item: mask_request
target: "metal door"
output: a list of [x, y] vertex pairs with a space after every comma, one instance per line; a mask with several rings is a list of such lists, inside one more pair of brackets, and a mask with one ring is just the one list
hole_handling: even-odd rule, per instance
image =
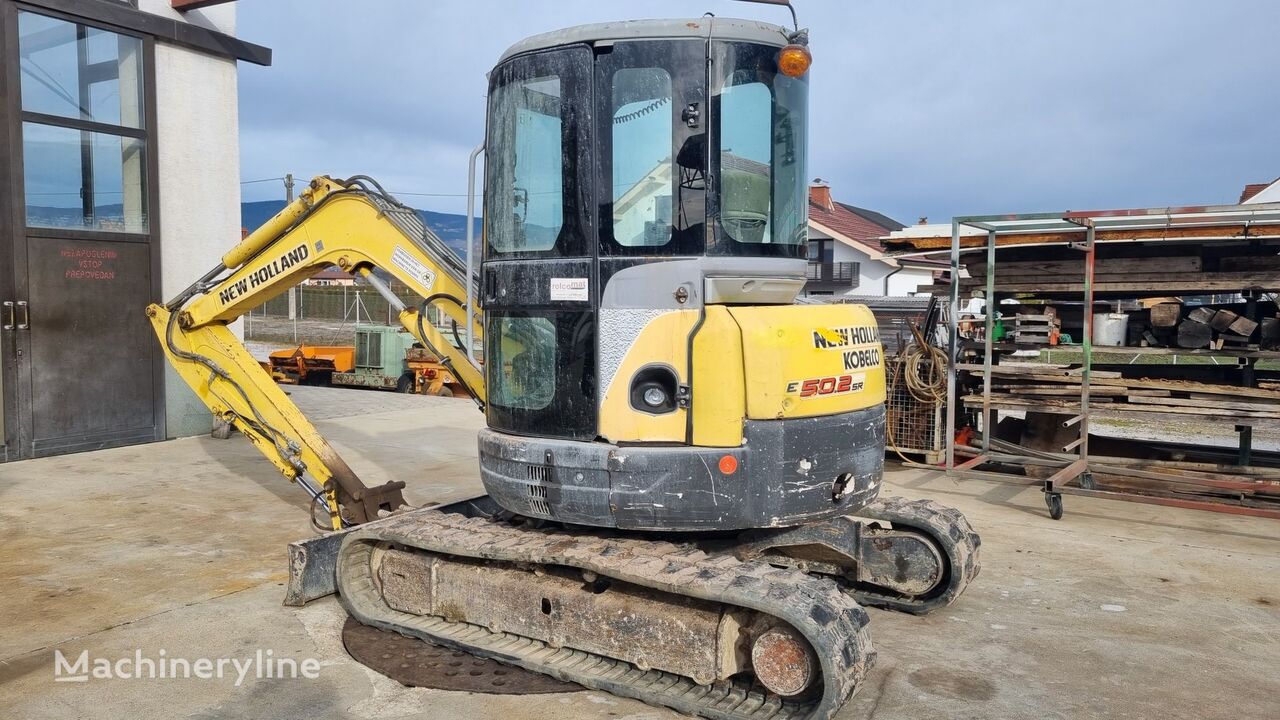
[[0, 62], [0, 119], [0, 304], [0, 372], [0, 461], [15, 459], [18, 454], [16, 304], [14, 259], [16, 239], [21, 237], [22, 223], [20, 209], [23, 204], [23, 191], [21, 185], [21, 141], [17, 119], [19, 75], [16, 44], [12, 40], [17, 34], [16, 12], [11, 4], [5, 0], [0, 5]]
[[158, 295], [158, 227], [148, 210], [157, 208], [154, 101], [145, 89], [154, 86], [154, 41], [57, 13], [0, 0], [0, 203], [0, 377], [1, 430], [4, 461], [163, 439], [162, 371], [144, 309]]
[[148, 243], [71, 240], [28, 236], [26, 244], [26, 306], [19, 309], [19, 344], [24, 351], [17, 365], [23, 386], [31, 388], [23, 404], [25, 455], [35, 457], [154, 440], [156, 433], [153, 336], [143, 310], [151, 299], [151, 251]]
[[[16, 455], [18, 445], [16, 415], [16, 358], [17, 308], [13, 298], [13, 274], [0, 271], [0, 297], [3, 301], [0, 311], [0, 383], [0, 461], [5, 461]], [[0, 268], [11, 266], [12, 248], [0, 231]]]

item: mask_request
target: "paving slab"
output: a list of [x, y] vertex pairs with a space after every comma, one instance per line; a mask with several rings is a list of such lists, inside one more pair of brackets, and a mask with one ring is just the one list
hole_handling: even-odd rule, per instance
[[[243, 440], [193, 439], [0, 465], [0, 521], [7, 534], [0, 552], [0, 718], [209, 718], [275, 717], [402, 718], [675, 718], [676, 714], [593, 691], [517, 698], [402, 687], [350, 660], [341, 646], [342, 609], [332, 598], [294, 609], [282, 606], [286, 542], [309, 535], [306, 500]], [[977, 480], [954, 481], [931, 471], [892, 469], [887, 475], [885, 492], [934, 499], [960, 507], [983, 535], [983, 573], [955, 606], [923, 618], [871, 610], [872, 633], [879, 656], [865, 686], [838, 718], [1275, 718], [1280, 687], [1280, 522], [1069, 496], [1064, 520], [1049, 520], [1038, 490]], [[369, 484], [405, 478], [411, 502], [448, 501], [478, 492], [475, 433], [484, 420], [469, 401], [354, 390], [294, 388], [293, 398]], [[225, 660], [223, 678], [54, 680], [55, 651], [67, 657], [154, 659]], [[317, 678], [255, 677], [261, 661], [239, 680], [230, 659], [246, 663], [269, 652], [269, 659], [317, 662]]]

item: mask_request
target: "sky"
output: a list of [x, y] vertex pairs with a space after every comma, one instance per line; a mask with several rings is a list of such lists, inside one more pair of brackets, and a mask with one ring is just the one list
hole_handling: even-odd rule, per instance
[[[1244, 185], [1280, 177], [1280, 87], [1274, 34], [1280, 25], [1280, 4], [1271, 0], [985, 0], [977, 3], [940, 0], [794, 0], [801, 26], [809, 28], [814, 59], [810, 79], [810, 175], [830, 182], [834, 199], [886, 213], [904, 223], [948, 221], [953, 215], [1234, 203]], [[274, 49], [273, 66], [240, 65], [242, 181], [294, 176], [369, 174], [415, 207], [444, 212], [464, 212], [468, 154], [483, 138], [486, 74], [506, 47], [531, 34], [589, 22], [648, 17], [744, 17], [790, 24], [786, 8], [724, 0], [465, 0], [306, 0], [240, 0], [237, 35]], [[279, 181], [242, 184], [245, 201], [282, 198]]]

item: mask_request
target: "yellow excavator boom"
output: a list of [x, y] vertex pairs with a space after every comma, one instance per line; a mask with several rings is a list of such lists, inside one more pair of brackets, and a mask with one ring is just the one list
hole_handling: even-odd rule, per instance
[[[467, 324], [468, 276], [459, 258], [422, 224], [414, 211], [396, 201], [373, 180], [359, 176], [344, 182], [320, 175], [296, 199], [224, 255], [220, 264], [166, 305], [149, 305], [147, 312], [168, 361], [216, 417], [239, 429], [288, 479], [299, 482], [327, 512], [331, 529], [362, 523], [404, 504], [401, 481], [373, 488], [366, 487], [257, 362], [227, 325], [254, 308], [333, 264], [366, 280], [397, 310], [399, 322], [451, 372], [482, 408], [485, 400], [484, 374], [466, 351], [473, 339], [458, 339], [457, 326]], [[426, 309], [433, 304], [454, 324], [455, 343], [425, 318]], [[421, 300], [417, 306], [406, 305], [377, 271], [382, 271], [409, 287]], [[480, 327], [477, 313], [470, 319]]]

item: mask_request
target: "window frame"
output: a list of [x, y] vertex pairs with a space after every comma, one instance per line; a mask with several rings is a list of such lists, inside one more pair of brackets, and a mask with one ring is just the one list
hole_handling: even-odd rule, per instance
[[[486, 353], [486, 364], [494, 368], [491, 386], [487, 394], [488, 403], [508, 410], [531, 414], [546, 410], [556, 400], [557, 382], [556, 368], [559, 362], [558, 331], [556, 316], [521, 313], [503, 313], [495, 316], [492, 328], [494, 342]], [[529, 326], [545, 324], [545, 333], [553, 340], [548, 346], [536, 349], [540, 352], [550, 352], [551, 371], [541, 378], [542, 385], [538, 387], [536, 394], [527, 388], [523, 394], [518, 395], [510, 388], [514, 377], [508, 376], [506, 364], [520, 354], [507, 358], [504, 345], [510, 325], [526, 322]], [[535, 351], [532, 346], [526, 342], [524, 352]], [[537, 398], [540, 402], [531, 402]]]
[[[640, 39], [620, 41], [597, 48], [594, 77], [596, 112], [596, 144], [598, 155], [595, 183], [600, 189], [597, 213], [600, 258], [650, 256], [700, 256], [705, 254], [707, 210], [710, 192], [703, 172], [703, 188], [691, 190], [699, 196], [690, 199], [689, 204], [699, 209], [696, 216], [690, 215], [687, 226], [680, 228], [680, 167], [677, 161], [679, 152], [689, 139], [707, 133], [706, 93], [706, 73], [688, 73], [690, 63], [705, 64], [706, 42], [704, 38], [672, 39]], [[666, 109], [672, 116], [671, 181], [672, 223], [671, 238], [663, 245], [624, 245], [613, 238], [613, 111], [613, 76], [620, 69], [663, 69], [672, 81], [672, 98]], [[688, 104], [697, 104], [700, 117], [692, 127], [682, 117]], [[700, 150], [705, 166], [705, 141]]]
[[[723, 144], [722, 129], [722, 94], [727, 82], [735, 72], [753, 67], [759, 72], [770, 72], [775, 78], [782, 73], [776, 69], [776, 49], [745, 41], [712, 39], [711, 44], [712, 70], [709, 78], [708, 127], [715, 129], [709, 134], [713, 139], [709, 153], [710, 175], [717, 184], [707, 192], [708, 222], [712, 226], [706, 251], [707, 256], [731, 256], [776, 257], [807, 259], [807, 242], [803, 239], [796, 243], [753, 243], [736, 241], [721, 225], [721, 181]], [[800, 216], [795, 227], [801, 229], [807, 226], [807, 183], [808, 119], [806, 115], [804, 131], [800, 138], [800, 168], [797, 172], [796, 209]], [[777, 174], [779, 170], [776, 155], [777, 143], [775, 139], [770, 145], [770, 201], [769, 226], [772, 232], [777, 232], [778, 206], [779, 202]], [[770, 133], [776, 132], [778, 123], [778, 89], [771, 83], [764, 83], [770, 94], [772, 110]], [[793, 79], [808, 84], [808, 76]]]
[[[500, 131], [492, 113], [486, 114], [486, 129], [484, 182], [486, 186], [483, 231], [483, 261], [589, 257], [594, 234], [589, 213], [592, 183], [586, 181], [592, 162], [592, 98], [591, 48], [581, 43], [517, 55], [502, 62], [490, 73], [489, 94], [490, 98], [504, 86], [526, 79], [554, 76], [559, 79], [561, 98], [585, 97], [589, 100], [581, 104], [565, 103], [562, 108], [561, 153], [573, 159], [562, 164], [561, 194], [563, 210], [562, 223], [555, 242], [551, 248], [539, 250], [500, 250], [493, 245], [493, 228], [498, 218], [495, 210], [486, 206], [494, 194], [488, 191], [496, 179], [501, 151], [492, 134]], [[574, 62], [573, 54], [579, 54], [585, 62], [580, 66]]]
[[[15, 66], [11, 77], [12, 89], [6, 94], [3, 111], [10, 125], [16, 147], [10, 150], [20, 161], [9, 164], [15, 169], [11, 179], [17, 186], [18, 201], [14, 205], [15, 225], [21, 225], [25, 237], [120, 241], [150, 243], [159, 233], [158, 162], [154, 139], [157, 112], [154, 98], [155, 76], [155, 42], [153, 37], [42, 7], [12, 3], [12, 28], [13, 53], [20, 53], [20, 35], [18, 31], [18, 15], [24, 12], [51, 18], [76, 25], [137, 39], [141, 47], [141, 127], [137, 128], [25, 110], [22, 106], [21, 75]], [[91, 227], [51, 227], [28, 224], [25, 178], [25, 156], [23, 123], [29, 123], [81, 131], [83, 143], [86, 132], [131, 138], [142, 141], [144, 158], [141, 169], [144, 200], [146, 204], [147, 229], [144, 233], [96, 229]], [[86, 165], [81, 163], [82, 178], [93, 175], [93, 163]], [[93, 195], [81, 199], [86, 209], [94, 203]], [[153, 263], [158, 273], [159, 260]]]
[[[666, 95], [652, 100], [638, 101], [644, 103], [624, 116], [623, 124], [647, 116], [654, 118], [667, 118], [662, 144], [669, 150], [665, 160], [659, 160], [653, 169], [667, 172], [674, 180], [676, 176], [675, 152], [672, 141], [676, 124], [675, 111], [675, 84], [669, 69], [659, 66], [615, 68], [611, 74], [606, 107], [604, 87], [600, 93], [602, 113], [610, 110], [609, 140], [610, 184], [607, 195], [610, 199], [610, 213], [607, 225], [602, 225], [602, 233], [622, 247], [653, 249], [665, 246], [674, 239], [676, 212], [676, 196], [671, 194], [676, 182], [667, 182], [666, 209], [669, 220], [665, 227], [665, 239], [660, 243], [648, 243], [643, 231], [637, 237], [639, 242], [622, 242], [614, 231], [619, 223], [618, 202], [639, 188], [650, 175], [646, 173], [624, 188], [616, 179], [616, 161], [619, 156], [618, 129], [618, 110], [631, 104], [625, 104], [614, 110], [614, 99], [618, 90], [617, 77], [624, 73], [651, 73], [655, 79], [660, 73], [666, 84]], [[621, 148], [624, 154], [656, 148], [633, 145]], [[655, 218], [658, 209], [655, 201]], [[659, 190], [658, 197], [664, 197]]]
[[486, 343], [485, 356], [487, 379], [503, 371], [496, 366], [502, 361], [497, 347], [501, 333], [496, 324], [513, 319], [546, 319], [552, 323], [554, 335], [553, 391], [548, 402], [540, 407], [507, 406], [500, 403], [501, 394], [491, 392], [485, 405], [487, 424], [493, 428], [516, 435], [584, 441], [593, 440], [596, 436], [598, 423], [598, 371], [597, 360], [598, 329], [595, 309], [536, 309], [486, 311], [486, 337], [493, 341]]

